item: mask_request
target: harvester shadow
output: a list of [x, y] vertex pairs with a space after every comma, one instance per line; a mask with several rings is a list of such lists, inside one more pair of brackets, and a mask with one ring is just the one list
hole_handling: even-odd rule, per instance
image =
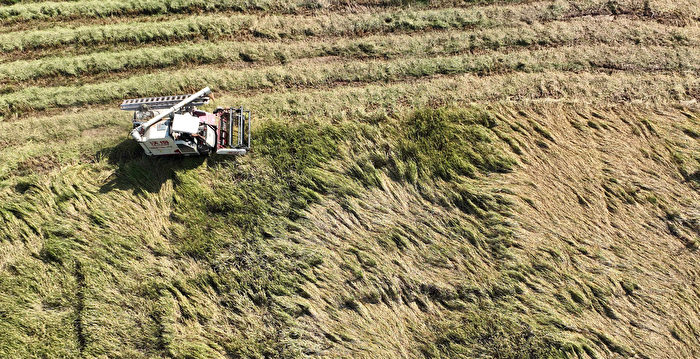
[[131, 190], [134, 194], [149, 193], [158, 193], [166, 181], [174, 178], [176, 171], [196, 168], [203, 164], [205, 160], [203, 157], [149, 157], [144, 154], [140, 146], [131, 139], [126, 139], [116, 146], [99, 151], [96, 155], [97, 158], [105, 158], [109, 164], [117, 166], [116, 171], [100, 189], [101, 194], [116, 190]]

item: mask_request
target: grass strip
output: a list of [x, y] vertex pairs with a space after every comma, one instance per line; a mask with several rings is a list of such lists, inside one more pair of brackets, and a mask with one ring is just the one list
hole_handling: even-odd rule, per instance
[[[261, 12], [271, 14], [294, 14], [316, 12], [323, 10], [330, 10], [337, 11], [350, 6], [356, 6], [385, 8], [408, 5], [433, 8], [442, 7], [453, 7], [483, 5], [494, 3], [516, 3], [527, 2], [532, 0], [484, 0], [478, 1], [456, 0], [438, 0], [427, 3], [419, 0], [406, 0], [398, 2], [394, 0], [364, 0], [351, 2], [335, 0], [328, 1], [308, 0], [184, 0], [177, 1], [165, 0], [127, 0], [123, 1], [107, 0], [84, 0], [80, 1], [42, 1], [17, 3], [0, 9], [0, 23], [10, 23], [40, 20], [54, 20], [63, 21], [77, 19], [89, 19], [120, 16], [154, 15], [229, 11], [242, 12]], [[1, 0], [7, 2], [11, 2], [16, 0]]]
[[314, 1], [255, 0], [183, 0], [179, 1], [161, 0], [133, 0], [119, 1], [87, 0], [89, 1], [47, 2], [23, 3], [0, 8], [0, 21], [5, 23], [48, 19], [65, 20], [83, 18], [96, 18], [116, 16], [169, 14], [231, 10], [236, 11], [250, 11], [261, 10], [288, 13], [306, 9], [314, 9]]
[[[43, 3], [46, 0], [0, 0], [0, 4], [5, 5], [27, 4]], [[76, 2], [81, 1], [83, 0], [54, 0], [54, 2]]]
[[360, 39], [338, 39], [330, 41], [314, 42], [301, 41], [290, 43], [248, 42], [228, 42], [216, 44], [197, 44], [142, 48], [126, 51], [97, 53], [68, 57], [51, 57], [28, 61], [18, 61], [0, 64], [0, 82], [21, 82], [33, 79], [47, 80], [52, 77], [83, 77], [102, 73], [161, 68], [183, 64], [238, 63], [248, 62], [263, 63], [285, 63], [294, 59], [333, 56], [352, 58], [394, 58], [400, 56], [426, 56], [462, 53], [466, 51], [531, 46], [554, 46], [563, 44], [588, 43], [618, 44], [632, 42], [645, 45], [669, 45], [698, 46], [700, 41], [700, 28], [674, 28], [655, 23], [619, 19], [612, 22], [589, 18], [565, 22], [558, 21], [524, 27], [488, 29], [462, 32], [448, 32], [387, 36], [372, 36]]
[[428, 76], [467, 73], [486, 75], [509, 72], [541, 72], [549, 70], [566, 71], [665, 71], [669, 72], [686, 71], [697, 75], [700, 49], [693, 47], [677, 47], [673, 48], [628, 46], [616, 47], [598, 45], [503, 53], [489, 53], [476, 56], [468, 55], [385, 61], [364, 61], [320, 63], [310, 60], [288, 65], [246, 70], [204, 67], [136, 76], [117, 81], [77, 86], [41, 87], [30, 87], [0, 97], [0, 113], [4, 115], [32, 110], [111, 102], [121, 98], [188, 92], [208, 85], [216, 91], [236, 90], [241, 91], [270, 88], [326, 86], [337, 82], [388, 82]]
[[[423, 8], [469, 7], [496, 4], [515, 4], [537, 2], [532, 0], [362, 0], [355, 1], [339, 0], [297, 0], [291, 1], [277, 0], [181, 0], [176, 2], [168, 0], [134, 0], [118, 1], [112, 0], [104, 1], [92, 0], [36, 1], [0, 0], [0, 4], [12, 5], [0, 8], [0, 23], [10, 24], [19, 22], [43, 20], [60, 21], [103, 18], [108, 17], [146, 16], [226, 11], [243, 12], [260, 12], [268, 14], [290, 14], [317, 13], [323, 11], [341, 11], [345, 9], [370, 8], [393, 8], [401, 6], [407, 6]], [[674, 1], [668, 0], [653, 0], [642, 2], [631, 0], [618, 0], [613, 3], [594, 0], [577, 0], [569, 3], [580, 8], [598, 7], [599, 10], [604, 8], [616, 15], [643, 10], [654, 13], [655, 17], [684, 17], [688, 19], [697, 18], [698, 10], [694, 2], [687, 0]]]
[[[353, 36], [400, 31], [421, 31], [433, 29], [463, 29], [479, 27], [513, 26], [517, 24], [550, 21], [588, 15], [612, 14], [611, 10], [601, 7], [600, 0], [594, 0], [584, 8], [568, 3], [536, 3], [518, 6], [490, 6], [461, 9], [411, 10], [388, 12], [370, 12], [354, 14], [343, 14], [335, 13], [313, 16], [287, 15], [274, 15], [261, 18], [254, 15], [223, 16], [219, 15], [194, 16], [178, 20], [155, 22], [134, 22], [105, 25], [93, 25], [74, 27], [56, 27], [45, 30], [30, 30], [0, 34], [0, 49], [5, 52], [72, 46], [86, 47], [102, 44], [168, 42], [201, 39], [211, 40], [228, 36], [251, 36], [264, 39], [296, 39], [323, 36]], [[631, 4], [624, 12], [643, 14], [643, 9]]]

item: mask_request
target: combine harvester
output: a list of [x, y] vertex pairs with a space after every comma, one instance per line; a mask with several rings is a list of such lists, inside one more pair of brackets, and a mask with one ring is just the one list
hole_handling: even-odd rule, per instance
[[218, 108], [210, 114], [195, 107], [208, 103], [211, 90], [207, 87], [192, 95], [181, 95], [133, 99], [126, 100], [119, 106], [121, 110], [134, 111], [132, 136], [141, 146], [147, 155], [151, 156], [174, 155], [207, 155], [213, 153], [225, 155], [244, 155], [250, 150], [250, 140], [251, 112], [242, 108]]

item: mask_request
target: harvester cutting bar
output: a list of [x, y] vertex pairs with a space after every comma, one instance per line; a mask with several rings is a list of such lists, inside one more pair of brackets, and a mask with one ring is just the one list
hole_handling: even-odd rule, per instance
[[[142, 105], [147, 105], [151, 109], [160, 109], [169, 108], [192, 95], [190, 93], [186, 95], [179, 95], [156, 97], [130, 99], [124, 100], [120, 107], [121, 110], [136, 111], [140, 109]], [[203, 96], [198, 99], [190, 103], [191, 106], [200, 106], [209, 102], [209, 96]]]
[[220, 125], [221, 133], [219, 145], [225, 148], [232, 148], [249, 150], [251, 146], [250, 144], [252, 115], [250, 110], [246, 110], [242, 107], [234, 108], [219, 109], [221, 116]]

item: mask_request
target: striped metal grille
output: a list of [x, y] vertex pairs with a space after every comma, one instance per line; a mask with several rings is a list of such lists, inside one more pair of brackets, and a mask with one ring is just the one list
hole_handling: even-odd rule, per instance
[[[148, 105], [150, 109], [160, 109], [169, 108], [192, 95], [190, 93], [185, 95], [178, 95], [154, 97], [131, 99], [124, 100], [120, 106], [120, 110], [137, 111], [143, 104]], [[209, 99], [209, 96], [204, 96], [190, 103], [190, 105], [199, 106], [208, 103]]]

